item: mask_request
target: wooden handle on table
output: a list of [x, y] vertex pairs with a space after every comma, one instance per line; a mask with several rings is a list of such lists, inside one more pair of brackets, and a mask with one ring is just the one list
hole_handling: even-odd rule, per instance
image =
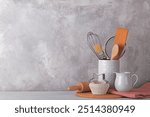
[[82, 89], [81, 88], [81, 87], [77, 85], [73, 86], [69, 86], [68, 89], [68, 90], [73, 91]]
[[70, 86], [69, 85], [68, 90], [72, 91], [83, 92], [89, 92], [90, 90], [89, 86], [89, 82], [82, 82], [78, 83], [78, 84], [74, 86]]

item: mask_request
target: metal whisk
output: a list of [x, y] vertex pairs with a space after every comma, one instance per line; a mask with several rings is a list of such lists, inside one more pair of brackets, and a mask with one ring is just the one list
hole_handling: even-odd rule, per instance
[[92, 32], [88, 32], [87, 37], [87, 41], [90, 48], [93, 52], [94, 54], [95, 52], [95, 54], [98, 58], [100, 60], [106, 60], [107, 58], [107, 57], [104, 52], [102, 48], [101, 41], [98, 35]]

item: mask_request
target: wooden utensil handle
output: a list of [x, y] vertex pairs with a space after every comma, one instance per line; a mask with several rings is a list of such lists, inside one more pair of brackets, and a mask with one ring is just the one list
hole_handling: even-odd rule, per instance
[[72, 91], [79, 90], [82, 88], [79, 86], [70, 86], [69, 85], [68, 90]]

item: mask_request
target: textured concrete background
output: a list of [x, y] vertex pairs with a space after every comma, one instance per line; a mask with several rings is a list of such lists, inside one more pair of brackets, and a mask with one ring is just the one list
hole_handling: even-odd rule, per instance
[[121, 60], [121, 71], [130, 71], [139, 75], [139, 79], [137, 87], [145, 82], [150, 80], [150, 4], [150, 0], [0, 0], [0, 90], [65, 90], [67, 86], [81, 81], [91, 79], [92, 73], [97, 71], [97, 59], [96, 57], [87, 46], [86, 37], [87, 31], [93, 31], [99, 34], [103, 41], [103, 43], [111, 36], [115, 34], [116, 27], [120, 26], [124, 26], [129, 29], [129, 33], [127, 43], [127, 48], [126, 53]]

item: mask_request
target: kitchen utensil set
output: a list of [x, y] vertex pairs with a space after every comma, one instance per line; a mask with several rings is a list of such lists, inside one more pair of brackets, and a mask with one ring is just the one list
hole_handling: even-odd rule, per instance
[[120, 28], [119, 26], [116, 31], [116, 35], [107, 40], [105, 44], [105, 49], [103, 50], [101, 41], [99, 37], [96, 33], [90, 32], [87, 34], [87, 41], [90, 48], [93, 52], [97, 56], [99, 60], [117, 60], [123, 56], [125, 52], [125, 49], [126, 41], [128, 33], [128, 29], [124, 28]]
[[[105, 48], [103, 49], [105, 49], [105, 53], [108, 58], [110, 59], [112, 55], [112, 49], [114, 45], [115, 36], [113, 36], [107, 40], [105, 44]], [[124, 49], [123, 49], [121, 54], [119, 58], [121, 58], [125, 53], [126, 48], [126, 44], [125, 43]]]
[[[129, 81], [128, 85], [127, 87], [125, 85], [127, 84], [122, 85], [118, 84], [118, 83], [115, 79], [116, 75], [119, 80], [122, 75], [124, 80], [128, 78], [127, 73], [121, 74], [119, 78], [119, 59], [124, 55], [125, 51], [126, 41], [128, 33], [128, 29], [120, 27], [116, 29], [116, 35], [108, 39], [104, 45], [106, 46], [103, 49], [102, 45], [101, 40], [97, 34], [92, 32], [88, 32], [87, 35], [87, 42], [89, 47], [92, 51], [98, 58], [99, 59], [98, 64], [98, 74], [93, 74], [93, 78], [89, 81], [91, 82], [81, 82], [76, 85], [68, 87], [68, 91], [69, 90], [77, 91], [76, 95], [83, 97], [89, 97], [96, 98], [95, 95], [99, 95], [101, 97], [97, 97], [99, 98], [103, 98], [100, 95], [108, 96], [109, 97], [107, 93], [109, 89], [110, 88], [114, 88], [114, 83], [115, 81], [115, 86], [117, 86], [118, 90], [120, 87], [126, 91], [126, 88], [129, 88], [132, 89], [132, 82]], [[117, 75], [114, 74], [116, 73]], [[121, 82], [123, 83], [125, 82]], [[106, 96], [105, 98], [107, 98]], [[86, 95], [83, 95], [84, 94]]]

